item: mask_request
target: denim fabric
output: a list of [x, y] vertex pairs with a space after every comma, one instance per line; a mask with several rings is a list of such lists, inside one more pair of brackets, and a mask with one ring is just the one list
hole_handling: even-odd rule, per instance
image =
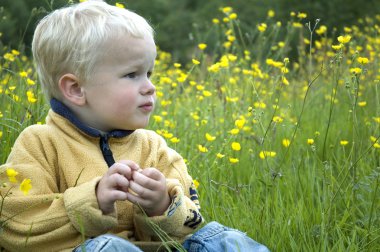
[[[241, 231], [226, 227], [216, 222], [211, 222], [199, 230], [195, 233], [183, 243], [183, 247], [189, 252], [239, 252], [269, 252], [267, 247], [254, 241]], [[106, 251], [115, 252], [121, 251], [136, 252], [142, 252], [138, 247], [126, 240], [113, 235], [105, 234], [92, 239], [86, 240], [84, 244], [74, 249], [73, 252], [82, 252], [82, 250], [88, 252], [108, 252]]]
[[89, 252], [119, 252], [123, 251], [134, 252], [142, 252], [142, 250], [141, 250], [133, 244], [126, 240], [116, 236], [107, 234], [106, 235], [102, 235], [95, 238], [86, 240], [81, 246], [79, 246], [72, 251], [75, 252], [80, 252], [84, 251]]
[[250, 238], [244, 233], [238, 230], [226, 227], [216, 222], [211, 222], [199, 230], [183, 243], [184, 248], [189, 252], [221, 252], [225, 251], [232, 252], [236, 251], [247, 252], [267, 252], [269, 251], [267, 247], [263, 245], [258, 243]]

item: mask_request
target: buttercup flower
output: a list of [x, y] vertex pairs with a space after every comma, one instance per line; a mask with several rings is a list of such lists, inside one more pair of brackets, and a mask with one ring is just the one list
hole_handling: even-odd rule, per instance
[[195, 179], [194, 178], [193, 183], [196, 190], [198, 188], [200, 183]]
[[198, 146], [198, 150], [203, 153], [209, 152], [208, 151], [208, 150], [205, 146], [199, 145]]
[[285, 139], [282, 140], [282, 145], [285, 147], [289, 147], [291, 142], [290, 140], [285, 138]]
[[201, 50], [205, 50], [207, 48], [207, 44], [203, 43], [199, 43], [201, 44], [198, 44], [198, 48]]
[[259, 153], [259, 157], [262, 159], [264, 159], [268, 157], [272, 157], [276, 156], [276, 152], [270, 151], [262, 151]]
[[341, 140], [340, 143], [340, 145], [345, 146], [349, 143], [347, 140]]
[[345, 36], [340, 36], [336, 39], [341, 43], [344, 44], [348, 43], [351, 39], [351, 36], [349, 35], [343, 35]]
[[314, 144], [314, 139], [307, 139], [307, 144], [312, 145]]
[[369, 59], [365, 57], [358, 57], [357, 59], [358, 63], [363, 64], [368, 64], [369, 63]]
[[212, 142], [210, 141], [214, 141], [216, 138], [216, 137], [211, 135], [208, 133], [206, 133], [205, 136], [206, 140]]
[[231, 144], [231, 148], [235, 151], [240, 151], [241, 150], [241, 146], [240, 143], [236, 142], [234, 142]]
[[195, 65], [199, 65], [200, 63], [201, 62], [195, 59], [192, 59], [192, 63]]
[[11, 168], [7, 168], [6, 171], [6, 173], [10, 182], [14, 183], [18, 183], [17, 182], [16, 176], [18, 175], [18, 172]]
[[32, 187], [31, 183], [31, 179], [25, 179], [21, 182], [20, 186], [20, 190], [25, 194], [23, 195], [27, 195]]

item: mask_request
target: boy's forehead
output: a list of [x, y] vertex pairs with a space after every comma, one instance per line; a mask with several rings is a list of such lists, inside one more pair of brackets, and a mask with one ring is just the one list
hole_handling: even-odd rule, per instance
[[104, 46], [103, 55], [99, 61], [105, 61], [112, 64], [113, 63], [118, 64], [122, 62], [131, 61], [138, 64], [139, 62], [143, 63], [147, 61], [153, 61], [156, 57], [156, 46], [154, 42], [153, 38], [146, 37], [142, 38], [132, 37], [134, 36], [125, 35], [114, 39], [110, 39]]

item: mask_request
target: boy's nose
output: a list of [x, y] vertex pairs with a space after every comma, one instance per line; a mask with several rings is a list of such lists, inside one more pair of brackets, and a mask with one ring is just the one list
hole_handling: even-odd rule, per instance
[[148, 79], [145, 84], [142, 90], [141, 91], [142, 95], [152, 95], [154, 94], [156, 89], [154, 85], [151, 81], [151, 80]]

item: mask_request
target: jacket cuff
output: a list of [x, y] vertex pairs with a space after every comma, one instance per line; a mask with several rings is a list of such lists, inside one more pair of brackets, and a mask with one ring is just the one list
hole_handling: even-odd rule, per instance
[[63, 196], [64, 200], [64, 204], [70, 220], [73, 225], [79, 232], [83, 232], [87, 236], [96, 236], [101, 234], [109, 230], [117, 225], [117, 216], [115, 212], [111, 214], [107, 215], [103, 215], [103, 214], [99, 207], [96, 195], [96, 187], [101, 177], [97, 177], [92, 180], [77, 186], [69, 188], [64, 192]]

